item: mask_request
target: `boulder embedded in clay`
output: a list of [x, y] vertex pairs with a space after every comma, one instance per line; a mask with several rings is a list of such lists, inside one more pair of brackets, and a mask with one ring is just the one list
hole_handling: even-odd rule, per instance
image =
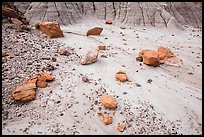
[[55, 21], [56, 22], [40, 22], [39, 25], [40, 30], [50, 37], [51, 38], [65, 37], [64, 36], [62, 30], [61, 31], [59, 23]]
[[106, 110], [106, 108], [112, 109], [116, 108], [117, 104], [117, 103], [113, 98], [112, 96], [104, 95], [100, 97], [100, 101]]
[[128, 77], [127, 77], [126, 73], [121, 70], [115, 74], [115, 78], [120, 81], [122, 82], [127, 81], [128, 81]]
[[107, 114], [103, 114], [103, 121], [105, 125], [108, 125], [112, 123], [112, 117], [111, 117]]
[[88, 51], [88, 53], [83, 56], [80, 63], [83, 65], [86, 65], [91, 64], [97, 61], [98, 55], [99, 54], [98, 50], [91, 50], [93, 51]]
[[143, 63], [148, 65], [156, 67], [157, 66], [159, 66], [160, 62], [159, 56], [158, 52], [151, 50], [144, 50], [140, 52], [139, 55], [142, 56], [143, 60]]
[[125, 124], [123, 123], [119, 123], [117, 126], [117, 130], [121, 132], [123, 132], [125, 128]]
[[32, 100], [35, 99], [35, 95], [36, 91], [35, 93], [36, 88], [36, 84], [32, 83], [33, 84], [27, 84], [19, 86], [13, 91], [12, 92], [12, 96], [15, 101], [22, 102], [27, 102]]
[[100, 35], [103, 30], [104, 29], [99, 27], [95, 27], [93, 28], [88, 30], [86, 34], [86, 36], [93, 35]]

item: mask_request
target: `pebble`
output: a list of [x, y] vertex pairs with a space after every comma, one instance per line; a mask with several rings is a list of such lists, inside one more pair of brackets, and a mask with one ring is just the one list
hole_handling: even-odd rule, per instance
[[101, 55], [102, 58], [107, 58], [107, 56], [105, 55]]
[[148, 83], [150, 83], [151, 85], [152, 79], [148, 79], [147, 82]]
[[89, 81], [88, 76], [83, 76], [82, 79], [83, 82], [88, 82]]
[[54, 56], [51, 60], [54, 62], [58, 61], [57, 60]]
[[32, 65], [32, 63], [33, 62], [29, 61], [28, 60], [27, 65]]

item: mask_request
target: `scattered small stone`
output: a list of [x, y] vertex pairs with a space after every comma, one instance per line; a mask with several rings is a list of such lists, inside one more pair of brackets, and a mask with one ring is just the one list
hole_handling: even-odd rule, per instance
[[53, 56], [51, 60], [54, 62], [56, 62], [58, 60], [54, 57]]
[[127, 94], [127, 92], [123, 92], [123, 94]]
[[189, 75], [193, 75], [193, 73], [192, 72], [188, 72]]
[[61, 47], [59, 50], [59, 54], [62, 55], [70, 55], [70, 53], [65, 47]]
[[49, 64], [46, 66], [46, 69], [49, 71], [53, 71], [55, 68], [53, 65]]
[[104, 23], [108, 24], [112, 24], [112, 21], [110, 20], [106, 20], [106, 22]]
[[121, 70], [115, 74], [115, 78], [120, 81], [122, 82], [127, 81], [128, 81], [128, 77], [127, 77], [126, 73]]
[[83, 82], [88, 82], [89, 81], [88, 76], [83, 76], [82, 79]]
[[121, 26], [120, 29], [126, 29], [126, 27], [125, 26]]
[[136, 61], [143, 62], [143, 58], [140, 56], [138, 57], [136, 57]]
[[148, 83], [150, 83], [151, 85], [152, 79], [148, 79], [147, 82]]
[[103, 120], [104, 124], [108, 125], [112, 123], [112, 117], [111, 117], [107, 114], [103, 114]]
[[125, 128], [125, 124], [123, 123], [118, 123], [117, 126], [117, 130], [121, 132], [123, 132]]
[[27, 64], [28, 65], [32, 65], [32, 61], [28, 61]]
[[105, 55], [101, 55], [102, 58], [107, 58], [107, 56]]
[[3, 111], [4, 116], [8, 116], [9, 112], [7, 111]]
[[141, 87], [141, 85], [137, 83], [136, 84], [137, 87]]
[[45, 60], [50, 60], [50, 57], [43, 57], [40, 59]]
[[58, 104], [62, 102], [60, 101], [59, 99], [56, 103]]

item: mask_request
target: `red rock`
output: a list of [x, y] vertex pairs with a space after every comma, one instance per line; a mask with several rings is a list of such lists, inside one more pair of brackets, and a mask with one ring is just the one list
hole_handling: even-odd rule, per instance
[[171, 57], [175, 57], [175, 55], [168, 49], [162, 46], [161, 45], [158, 49], [158, 52], [160, 59], [171, 58]]
[[83, 82], [88, 82], [89, 81], [87, 76], [83, 76], [82, 79]]
[[106, 24], [112, 24], [112, 21], [110, 20], [106, 20]]
[[35, 93], [36, 88], [36, 84], [32, 83], [33, 84], [26, 84], [19, 86], [13, 91], [12, 92], [12, 96], [15, 101], [22, 102], [27, 102], [32, 100], [35, 99], [35, 95], [36, 91]]
[[149, 50], [143, 50], [139, 52], [139, 56], [142, 57], [143, 57], [143, 54], [147, 51], [151, 51]]
[[112, 96], [104, 95], [100, 97], [100, 101], [106, 110], [106, 108], [112, 109], [116, 108], [117, 104], [117, 103], [113, 98]]
[[127, 77], [126, 73], [121, 70], [115, 74], [115, 78], [120, 81], [122, 82], [127, 81], [128, 81], [128, 77]]
[[106, 46], [105, 45], [102, 45], [98, 46], [98, 49], [101, 50], [105, 50], [106, 48]]
[[2, 9], [2, 12], [4, 16], [12, 18], [19, 18], [19, 14], [13, 9], [6, 7]]
[[99, 27], [95, 27], [93, 28], [88, 30], [86, 34], [86, 36], [93, 35], [100, 35], [103, 30], [104, 29]]
[[38, 79], [37, 75], [36, 77], [32, 77], [25, 81], [27, 82], [24, 83], [29, 84], [36, 84], [36, 83]]
[[[38, 74], [43, 77], [43, 81], [45, 78], [47, 81], [51, 81], [55, 79], [55, 78], [48, 73], [46, 72], [41, 72]], [[43, 75], [44, 76], [42, 76], [42, 75]]]
[[38, 82], [39, 81], [47, 82], [45, 81], [47, 80], [45, 75], [39, 74], [38, 78]]
[[108, 125], [112, 123], [112, 117], [111, 117], [107, 114], [103, 114], [103, 120], [104, 124]]
[[65, 37], [64, 36], [62, 30], [61, 31], [59, 23], [55, 21], [56, 22], [40, 22], [39, 25], [40, 30], [50, 37], [51, 38]]
[[160, 62], [159, 56], [157, 52], [155, 51], [146, 51], [143, 55], [143, 63], [148, 65], [156, 67], [157, 66], [159, 66]]
[[123, 123], [119, 123], [117, 126], [117, 130], [121, 132], [123, 132], [125, 128], [125, 124]]
[[2, 57], [8, 56], [8, 53], [6, 51], [2, 51]]
[[47, 82], [46, 81], [42, 81], [38, 80], [37, 82], [37, 86], [41, 88], [45, 88], [47, 86]]
[[158, 49], [158, 52], [160, 60], [160, 64], [162, 64], [167, 60], [170, 58], [175, 57], [175, 55], [168, 49], [162, 46], [161, 45]]

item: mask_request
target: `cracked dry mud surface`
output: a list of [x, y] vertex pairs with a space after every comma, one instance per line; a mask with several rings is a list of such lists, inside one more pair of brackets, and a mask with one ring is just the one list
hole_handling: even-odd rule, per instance
[[[120, 25], [106, 25], [103, 20], [88, 18], [83, 20], [80, 24], [61, 26], [63, 32], [65, 37], [55, 39], [51, 39], [36, 30], [20, 32], [4, 24], [2, 27], [2, 49], [8, 52], [10, 56], [2, 57], [2, 133], [5, 134], [78, 134], [202, 134], [202, 89], [202, 35], [201, 30], [189, 27], [182, 31], [174, 29], [170, 30], [147, 27], [127, 27], [122, 30]], [[36, 94], [36, 99], [30, 102], [24, 103], [16, 103], [11, 98], [11, 91], [27, 77], [37, 74], [40, 70], [47, 70], [55, 77], [55, 81], [49, 83], [46, 88], [38, 88]], [[180, 67], [164, 64], [159, 67], [152, 67], [144, 64], [140, 65], [135, 59], [139, 52], [144, 49], [150, 49], [155, 50], [161, 45], [167, 47], [178, 57], [182, 59], [183, 63]], [[84, 66], [80, 64], [80, 59], [88, 50], [95, 49], [102, 44], [106, 45], [107, 49], [99, 52], [99, 56], [97, 62]], [[100, 95], [110, 95], [114, 97], [118, 104], [116, 109], [112, 110], [106, 109], [100, 104]], [[87, 30], [96, 26], [103, 27], [103, 32], [98, 36], [84, 36]], [[109, 125], [105, 125], [101, 116], [97, 115], [99, 111], [107, 113], [113, 117], [113, 122]], [[120, 70], [124, 70], [130, 81], [122, 82], [116, 81], [115, 74]], [[68, 56], [62, 56], [58, 54], [58, 49], [63, 46], [69, 49], [71, 54]], [[116, 127], [118, 123], [125, 123], [126, 127], [123, 132], [117, 131]], [[89, 82], [83, 82], [82, 77], [87, 75]]]

